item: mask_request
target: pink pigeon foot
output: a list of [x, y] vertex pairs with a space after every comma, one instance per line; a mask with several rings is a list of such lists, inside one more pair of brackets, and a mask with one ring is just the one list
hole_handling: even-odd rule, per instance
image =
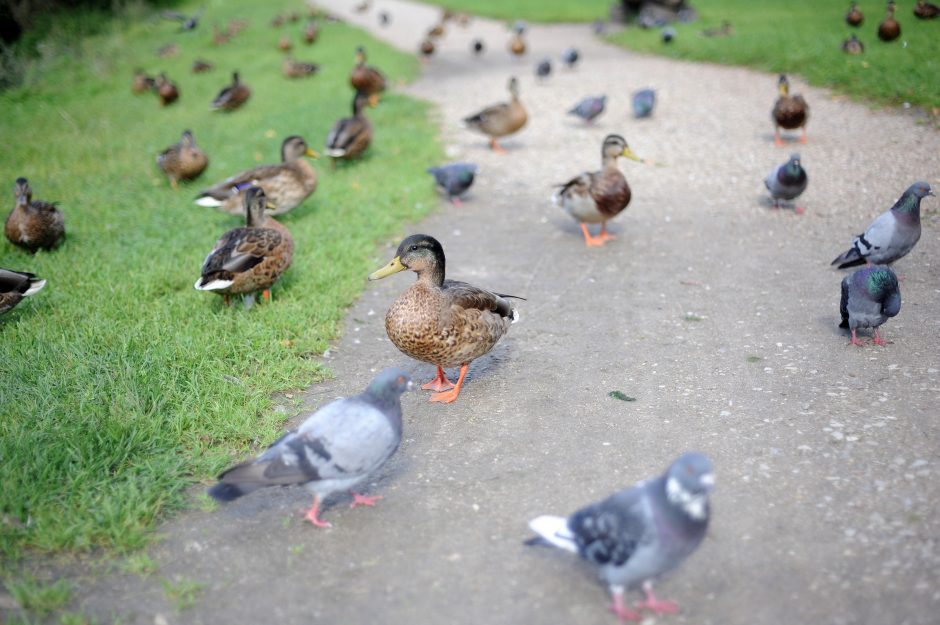
[[872, 341], [873, 345], [886, 346], [891, 342], [885, 340], [881, 338], [879, 333], [877, 329], [875, 329], [874, 334]]
[[856, 334], [856, 330], [852, 329], [852, 337], [850, 341], [850, 345], [852, 345], [860, 347], [864, 346], [864, 342], [863, 342], [857, 338]]
[[463, 203], [458, 197], [454, 196], [450, 198], [450, 199], [453, 205], [459, 208], [463, 208]]
[[320, 502], [320, 497], [317, 495], [312, 506], [305, 514], [305, 518], [315, 526], [322, 528], [329, 528], [333, 526], [328, 522], [322, 521], [318, 516], [318, 510]]
[[658, 599], [653, 592], [652, 587], [644, 586], [644, 592], [646, 596], [645, 600], [636, 603], [634, 607], [639, 610], [645, 609], [657, 614], [678, 614], [679, 605], [674, 602]]
[[421, 388], [425, 390], [432, 390], [436, 392], [440, 392], [454, 388], [454, 384], [448, 380], [442, 368], [438, 366], [437, 369], [437, 373], [436, 377], [427, 383], [423, 384]]
[[640, 614], [629, 609], [624, 605], [623, 592], [624, 592], [622, 588], [616, 590], [612, 590], [612, 595], [613, 603], [607, 608], [618, 617], [621, 622], [632, 621], [641, 621], [641, 616]]
[[353, 492], [351, 492], [353, 499], [350, 505], [350, 508], [354, 508], [360, 505], [364, 506], [373, 507], [379, 499], [384, 498], [381, 496], [369, 496]]

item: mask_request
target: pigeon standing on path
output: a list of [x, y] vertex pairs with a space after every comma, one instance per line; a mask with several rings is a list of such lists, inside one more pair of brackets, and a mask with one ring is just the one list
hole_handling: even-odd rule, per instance
[[551, 63], [550, 59], [546, 58], [537, 64], [536, 69], [536, 76], [539, 81], [544, 81], [550, 76], [552, 69]]
[[710, 461], [701, 453], [689, 452], [675, 460], [664, 475], [645, 481], [577, 511], [571, 517], [541, 516], [530, 521], [529, 527], [540, 536], [529, 540], [526, 544], [549, 544], [578, 554], [598, 567], [601, 579], [608, 584], [613, 600], [611, 610], [622, 620], [639, 620], [640, 615], [624, 605], [624, 592], [630, 588], [641, 586], [647, 598], [634, 607], [657, 613], [677, 613], [678, 605], [658, 599], [651, 588], [653, 580], [675, 568], [698, 547], [705, 535], [709, 520], [708, 494], [715, 482]]
[[[776, 166], [765, 179], [764, 183], [771, 195], [774, 208], [780, 208], [780, 200], [794, 200], [807, 188], [808, 179], [805, 171], [802, 167], [799, 153], [793, 153], [787, 162]], [[796, 205], [795, 210], [796, 214], [802, 214], [805, 210]]]
[[873, 329], [873, 344], [880, 345], [888, 344], [880, 337], [878, 328], [889, 318], [896, 316], [900, 312], [901, 302], [898, 280], [893, 271], [886, 266], [872, 265], [858, 270], [842, 279], [840, 309], [842, 320], [839, 327], [851, 330], [851, 345], [861, 346], [865, 344], [856, 337], [856, 329], [869, 327]]
[[561, 54], [561, 60], [569, 69], [573, 69], [578, 62], [580, 58], [579, 51], [575, 48], [566, 48]]
[[466, 192], [474, 182], [474, 177], [478, 171], [478, 166], [473, 163], [457, 162], [430, 168], [426, 171], [433, 175], [438, 187], [447, 194], [448, 198], [455, 206], [462, 207], [459, 196]]
[[586, 97], [574, 107], [568, 111], [568, 114], [575, 115], [590, 125], [600, 115], [604, 112], [606, 103], [606, 94], [599, 97]]
[[652, 89], [643, 89], [634, 93], [632, 97], [632, 106], [634, 117], [638, 119], [645, 118], [651, 116], [655, 103], [655, 91]]
[[[304, 517], [317, 527], [331, 527], [319, 518], [318, 511], [323, 499], [334, 493], [350, 489], [381, 467], [399, 447], [402, 434], [401, 394], [413, 387], [408, 375], [404, 370], [390, 368], [381, 372], [360, 395], [331, 402], [307, 418], [297, 430], [287, 433], [255, 459], [230, 468], [219, 476], [219, 483], [209, 489], [208, 494], [219, 501], [228, 502], [265, 486], [301, 484], [314, 494], [314, 502]], [[352, 493], [354, 498], [350, 507], [361, 505], [372, 506], [378, 498]]]
[[927, 182], [917, 182], [910, 186], [901, 196], [889, 211], [882, 214], [871, 223], [863, 234], [857, 236], [849, 249], [834, 259], [831, 264], [841, 269], [866, 263], [875, 264], [890, 264], [908, 254], [913, 248], [921, 236], [920, 205], [923, 198], [933, 194]]

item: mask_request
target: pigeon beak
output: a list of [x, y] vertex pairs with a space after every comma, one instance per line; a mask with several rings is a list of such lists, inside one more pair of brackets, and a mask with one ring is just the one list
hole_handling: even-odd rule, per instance
[[305, 153], [308, 156], [315, 159], [319, 158], [320, 155], [315, 151], [311, 148], [308, 147]]
[[639, 162], [644, 162], [644, 160], [631, 151], [629, 147], [625, 147], [621, 155], [632, 160]]
[[381, 268], [370, 274], [369, 279], [371, 281], [378, 280], [406, 269], [408, 268], [402, 264], [399, 257], [395, 257], [389, 264]]
[[417, 387], [414, 383], [413, 381], [409, 380], [406, 385], [406, 391], [410, 391], [414, 392], [417, 391]]
[[715, 478], [713, 473], [709, 473], [701, 476], [700, 479], [700, 483], [705, 486], [709, 488], [713, 487], [715, 483]]

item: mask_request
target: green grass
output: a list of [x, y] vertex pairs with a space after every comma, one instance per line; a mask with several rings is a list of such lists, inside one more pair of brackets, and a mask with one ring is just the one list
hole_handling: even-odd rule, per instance
[[[155, 18], [118, 20], [64, 56], [48, 54], [30, 68], [25, 87], [0, 93], [0, 132], [6, 139], [0, 158], [0, 184], [12, 209], [10, 190], [17, 175], [29, 177], [37, 198], [59, 201], [66, 217], [67, 241], [56, 251], [31, 256], [0, 240], [0, 267], [34, 272], [48, 280], [47, 288], [0, 318], [0, 562], [14, 563], [26, 553], [79, 552], [101, 547], [129, 552], [145, 544], [156, 521], [186, 504], [185, 488], [212, 475], [232, 459], [273, 440], [284, 425], [284, 413], [273, 410], [272, 392], [303, 387], [327, 374], [316, 359], [339, 330], [344, 310], [364, 287], [376, 241], [399, 232], [403, 222], [418, 219], [437, 201], [425, 168], [442, 155], [424, 104], [392, 93], [368, 113], [377, 130], [372, 148], [363, 160], [334, 170], [319, 160], [320, 184], [313, 197], [282, 219], [296, 239], [294, 263], [274, 290], [272, 304], [225, 308], [220, 297], [193, 289], [202, 261], [218, 237], [241, 221], [191, 202], [200, 188], [255, 163], [278, 161], [281, 138], [297, 132], [320, 148], [333, 121], [348, 114], [352, 98], [347, 79], [355, 47], [363, 42], [393, 81], [415, 77], [418, 62], [341, 24], [323, 22], [319, 41], [309, 48], [299, 43], [303, 22], [274, 29], [268, 24], [275, 10], [302, 9], [301, 3], [273, 8], [248, 0], [213, 0], [197, 32], [177, 34], [175, 24]], [[190, 128], [211, 157], [208, 171], [195, 183], [174, 193], [153, 160], [156, 153], [177, 140], [183, 128]], [[150, 72], [166, 71], [181, 86], [181, 101], [162, 110], [152, 94], [133, 96], [130, 90], [131, 71], [138, 66]], [[295, 57], [323, 64], [320, 75], [291, 83], [282, 77], [276, 42], [282, 30], [295, 35]], [[210, 112], [208, 104], [236, 67], [254, 92], [244, 109], [228, 114]], [[211, 26], [233, 17], [249, 18], [251, 25], [226, 47], [211, 45]], [[214, 62], [216, 70], [195, 76], [188, 69], [196, 56]], [[182, 50], [175, 58], [157, 59], [155, 49], [175, 40]], [[203, 3], [195, 0], [178, 7], [192, 12]]]
[[421, 0], [427, 3], [455, 10], [497, 19], [512, 20], [520, 19], [535, 22], [588, 22], [598, 19], [606, 19], [613, 0], [517, 0], [508, 2], [497, 0]]
[[[913, 16], [910, 3], [899, 4], [896, 16], [902, 27], [901, 39], [885, 44], [876, 37], [877, 25], [883, 20], [885, 3], [879, 0], [864, 0], [859, 3], [866, 20], [858, 30], [843, 22], [849, 3], [843, 0], [709, 0], [695, 3], [701, 19], [693, 24], [676, 24], [677, 36], [669, 46], [661, 42], [660, 31], [629, 28], [610, 37], [612, 41], [627, 48], [684, 59], [750, 66], [763, 70], [798, 74], [814, 85], [834, 88], [851, 96], [891, 105], [909, 103], [930, 108], [940, 107], [940, 38], [936, 22], [918, 20]], [[851, 56], [841, 51], [841, 42], [854, 32], [867, 48], [863, 55]], [[700, 35], [702, 29], [718, 26], [724, 18], [731, 22], [734, 32], [731, 37], [709, 38]]]
[[41, 619], [67, 603], [71, 596], [71, 584], [65, 580], [59, 580], [50, 584], [43, 584], [31, 577], [25, 576], [19, 580], [8, 582], [7, 589], [18, 605], [30, 615]]

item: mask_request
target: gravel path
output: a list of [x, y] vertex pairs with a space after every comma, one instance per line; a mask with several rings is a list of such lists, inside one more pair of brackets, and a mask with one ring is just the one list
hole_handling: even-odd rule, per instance
[[[717, 476], [710, 537], [680, 571], [662, 582], [660, 595], [678, 600], [683, 613], [656, 622], [728, 625], [761, 623], [936, 624], [940, 601], [940, 424], [940, 299], [938, 199], [927, 198], [924, 235], [916, 249], [895, 266], [904, 276], [902, 313], [883, 328], [889, 347], [854, 349], [837, 326], [840, 274], [827, 265], [865, 225], [919, 178], [940, 188], [940, 136], [901, 113], [875, 111], [792, 80], [812, 105], [808, 145], [798, 145], [810, 178], [803, 216], [768, 208], [762, 178], [791, 151], [774, 147], [769, 117], [777, 77], [743, 69], [677, 62], [627, 52], [593, 41], [588, 26], [533, 27], [525, 61], [509, 58], [504, 25], [477, 19], [465, 30], [452, 25], [420, 80], [403, 90], [436, 103], [449, 156], [479, 162], [483, 172], [462, 210], [449, 205], [406, 232], [430, 232], [445, 245], [450, 276], [523, 297], [521, 321], [491, 355], [476, 362], [456, 405], [429, 405], [422, 394], [405, 397], [405, 442], [371, 492], [385, 495], [376, 508], [349, 510], [345, 498], [325, 512], [334, 529], [314, 530], [294, 513], [309, 501], [301, 489], [262, 492], [211, 512], [188, 512], [160, 529], [164, 539], [150, 550], [159, 570], [148, 578], [123, 573], [96, 577], [80, 585], [81, 609], [106, 621], [121, 615], [123, 623], [562, 624], [615, 623], [605, 608], [606, 593], [587, 567], [565, 553], [523, 547], [528, 519], [540, 513], [565, 513], [661, 470], [681, 451], [698, 448], [713, 457]], [[661, 166], [621, 163], [635, 194], [629, 209], [611, 224], [618, 240], [600, 249], [586, 249], [576, 224], [548, 202], [551, 186], [598, 164], [601, 139], [610, 131], [624, 134], [634, 151]], [[376, 369], [401, 364], [423, 382], [433, 369], [403, 357], [384, 336], [383, 312], [413, 278], [409, 273], [371, 284], [348, 318], [345, 335], [326, 358], [337, 379], [309, 390], [309, 406], [362, 390]], [[369, 14], [352, 14], [352, 1], [326, 0], [319, 4], [411, 51], [439, 13], [432, 7], [377, 0]], [[506, 96], [507, 78], [518, 74], [531, 123], [506, 143], [509, 155], [493, 155], [482, 137], [458, 128], [458, 119]], [[558, 68], [544, 85], [534, 81], [534, 61], [571, 45], [581, 48], [584, 61], [575, 72]], [[563, 113], [584, 95], [607, 93], [610, 107], [595, 127], [584, 127]], [[648, 85], [660, 89], [655, 118], [636, 122], [628, 116], [630, 92]], [[203, 583], [193, 607], [178, 612], [160, 584], [162, 579]], [[478, 35], [488, 43], [483, 59], [471, 58], [469, 44]], [[392, 257], [397, 239], [376, 252], [376, 268]], [[391, 27], [378, 28], [377, 10], [391, 11]], [[637, 399], [629, 404], [606, 396], [613, 389]], [[378, 128], [374, 148], [388, 155]]]

